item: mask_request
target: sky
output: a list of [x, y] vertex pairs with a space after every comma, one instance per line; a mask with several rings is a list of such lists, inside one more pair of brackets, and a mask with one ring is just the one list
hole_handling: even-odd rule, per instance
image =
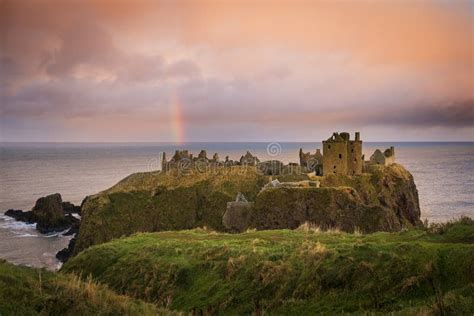
[[364, 141], [474, 141], [474, 1], [418, 0], [262, 1], [230, 0], [226, 1], [78, 0], [64, 1], [28, 0], [5, 0], [0, 2], [0, 141], [105, 142], [163, 141], [178, 142], [201, 141], [318, 141], [328, 138], [335, 131], [360, 131]]

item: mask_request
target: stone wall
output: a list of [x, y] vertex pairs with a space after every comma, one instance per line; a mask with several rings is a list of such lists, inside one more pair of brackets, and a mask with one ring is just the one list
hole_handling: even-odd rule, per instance
[[339, 134], [335, 133], [332, 137], [326, 141], [323, 141], [323, 174], [325, 175], [333, 173], [346, 175], [348, 171], [347, 157], [348, 157], [347, 147], [347, 143]]

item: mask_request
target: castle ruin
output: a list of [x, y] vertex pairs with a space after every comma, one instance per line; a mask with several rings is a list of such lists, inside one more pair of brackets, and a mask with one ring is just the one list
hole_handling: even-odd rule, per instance
[[291, 163], [284, 165], [281, 161], [275, 160], [265, 161], [261, 162], [258, 157], [253, 155], [248, 151], [237, 161], [230, 160], [227, 155], [224, 161], [220, 161], [219, 156], [216, 152], [211, 159], [207, 158], [207, 151], [201, 150], [197, 157], [192, 155], [186, 150], [181, 151], [177, 150], [172, 158], [167, 162], [165, 153], [163, 154], [162, 165], [162, 170], [165, 171], [178, 168], [185, 169], [196, 168], [200, 171], [205, 171], [209, 167], [217, 167], [246, 166], [255, 167], [264, 174], [269, 175], [277, 175], [281, 174], [282, 170], [298, 170], [298, 172], [314, 172], [315, 176], [320, 176], [332, 174], [353, 176], [362, 174], [364, 172], [369, 172], [371, 167], [375, 165], [382, 165], [386, 166], [395, 162], [395, 151], [393, 146], [387, 149], [383, 152], [377, 148], [368, 161], [364, 161], [364, 156], [362, 152], [362, 147], [363, 143], [358, 132], [355, 133], [354, 139], [350, 140], [350, 134], [346, 132], [336, 133], [322, 143], [323, 150], [317, 149], [315, 153], [299, 151], [300, 164]]
[[377, 149], [375, 151], [371, 156], [369, 162], [369, 164], [375, 164], [387, 166], [395, 162], [395, 151], [393, 146], [391, 146], [391, 147], [387, 149], [382, 153], [381, 150]]
[[354, 140], [350, 140], [350, 134], [345, 132], [341, 133], [334, 133], [330, 138], [323, 142], [323, 170], [324, 174], [335, 173], [333, 174], [354, 175], [358, 175], [362, 173], [363, 162], [362, 149], [362, 142], [360, 139], [360, 133], [356, 131]]

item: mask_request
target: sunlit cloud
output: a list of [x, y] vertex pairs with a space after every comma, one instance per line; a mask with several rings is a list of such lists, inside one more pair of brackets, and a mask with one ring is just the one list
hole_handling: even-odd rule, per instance
[[[352, 129], [370, 132], [383, 139], [418, 140], [456, 139], [471, 140], [474, 132], [473, 106], [474, 92], [473, 12], [470, 1], [425, 1], [331, 2], [327, 1], [299, 2], [243, 1], [239, 2], [189, 1], [179, 3], [164, 1], [60, 1], [56, 0], [20, 1], [6, 0], [0, 22], [2, 39], [0, 52], [2, 140], [13, 141], [44, 140], [127, 141], [274, 140], [317, 140], [333, 130]], [[403, 126], [403, 133], [392, 133]]]

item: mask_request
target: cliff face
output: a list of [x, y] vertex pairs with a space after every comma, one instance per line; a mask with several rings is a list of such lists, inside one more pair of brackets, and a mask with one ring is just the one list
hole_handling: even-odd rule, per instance
[[248, 226], [260, 229], [270, 229], [295, 228], [307, 221], [324, 229], [335, 228], [350, 232], [357, 229], [365, 233], [377, 231], [397, 231], [405, 227], [416, 226], [420, 224], [420, 213], [417, 190], [411, 174], [400, 165], [393, 164], [387, 167], [374, 168], [373, 173], [352, 177], [337, 175], [331, 175], [317, 178], [321, 181], [321, 188], [271, 188], [260, 193], [257, 197], [250, 221]]
[[[352, 231], [356, 228], [364, 232], [399, 230], [403, 227], [420, 224], [420, 213], [417, 191], [411, 174], [401, 166], [395, 165], [378, 168], [371, 173], [353, 177], [333, 175], [311, 179], [320, 181], [322, 187], [293, 187], [271, 188], [261, 191], [262, 187], [269, 182], [269, 177], [262, 174], [251, 168], [225, 168], [208, 173], [199, 173], [191, 175], [166, 174], [157, 172], [135, 174], [126, 178], [110, 189], [86, 198], [82, 206], [82, 222], [74, 253], [78, 253], [89, 246], [138, 232], [188, 229], [205, 226], [218, 231], [227, 230], [223, 223], [223, 217], [226, 211], [227, 203], [233, 201], [238, 192], [243, 193], [249, 202], [254, 202], [242, 220], [230, 214], [226, 214], [226, 225], [241, 230], [248, 228], [266, 229], [287, 228], [295, 228], [307, 221], [325, 228], [335, 227], [347, 231]], [[228, 223], [233, 220], [239, 223]]]
[[74, 253], [78, 252], [92, 245], [105, 242], [115, 238], [132, 234], [138, 232], [188, 229], [206, 226], [215, 230], [223, 231], [222, 218], [226, 209], [227, 202], [233, 201], [238, 192], [242, 193], [250, 200], [254, 200], [263, 185], [268, 181], [268, 177], [259, 174], [253, 169], [248, 169], [245, 173], [239, 168], [222, 168], [209, 173], [198, 173], [191, 175], [182, 175], [156, 172], [134, 174], [126, 178], [113, 187], [96, 195], [87, 197], [82, 206], [82, 221]]

